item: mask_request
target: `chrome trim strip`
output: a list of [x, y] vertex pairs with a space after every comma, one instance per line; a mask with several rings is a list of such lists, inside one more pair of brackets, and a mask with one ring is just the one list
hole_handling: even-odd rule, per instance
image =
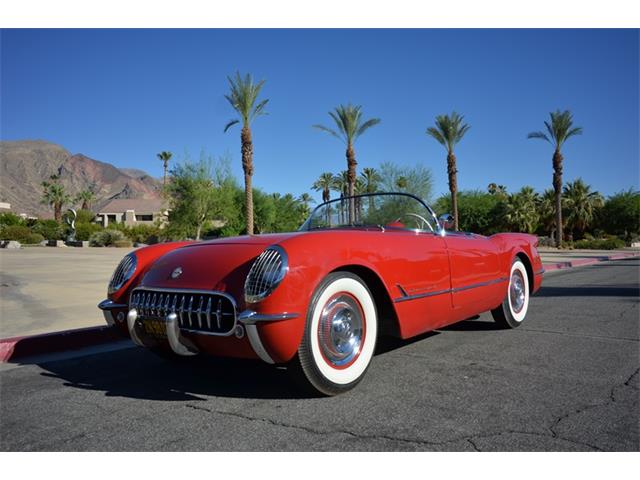
[[261, 314], [256, 312], [252, 310], [245, 310], [239, 314], [237, 321], [245, 325], [254, 325], [257, 323], [269, 322], [293, 319], [299, 317], [298, 313], [289, 312], [274, 314]]
[[260, 359], [267, 363], [271, 364], [275, 363], [266, 350], [261, 342], [259, 334], [256, 325], [250, 324], [246, 326], [247, 336], [251, 345], [251, 346]]
[[97, 305], [99, 309], [103, 310], [107, 310], [119, 308], [128, 308], [128, 304], [122, 304], [116, 303], [109, 299], [106, 299], [102, 301]]
[[540, 275], [545, 273], [545, 269], [543, 268], [537, 272], [534, 273], [534, 275]]
[[502, 277], [497, 279], [493, 280], [456, 288], [423, 293], [405, 296], [394, 299], [394, 303], [397, 303], [423, 298], [439, 295], [449, 293], [455, 293], [475, 288], [492, 285], [498, 283], [508, 281], [508, 277]]

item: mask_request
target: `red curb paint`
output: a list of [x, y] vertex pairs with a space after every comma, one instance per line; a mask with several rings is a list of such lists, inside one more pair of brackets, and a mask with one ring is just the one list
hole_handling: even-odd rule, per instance
[[117, 328], [113, 327], [102, 326], [55, 332], [47, 334], [0, 339], [0, 362], [7, 362], [16, 360], [20, 358], [88, 347], [120, 340], [125, 338]]

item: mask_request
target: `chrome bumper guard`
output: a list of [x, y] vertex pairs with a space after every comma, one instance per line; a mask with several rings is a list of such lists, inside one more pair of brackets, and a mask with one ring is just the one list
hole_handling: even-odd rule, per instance
[[98, 308], [103, 311], [103, 315], [108, 326], [113, 326], [116, 324], [114, 316], [112, 312], [113, 309], [127, 309], [128, 305], [124, 304], [120, 304], [116, 303], [109, 299], [106, 299], [98, 304]]

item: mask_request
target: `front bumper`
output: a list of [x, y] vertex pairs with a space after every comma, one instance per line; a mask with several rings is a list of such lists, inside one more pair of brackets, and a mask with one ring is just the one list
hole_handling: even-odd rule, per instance
[[[258, 326], [265, 324], [299, 318], [299, 313], [288, 312], [272, 314], [265, 314], [250, 310], [246, 310], [237, 315], [237, 323], [232, 334], [238, 339], [242, 339], [246, 335], [254, 352], [261, 360], [271, 364], [275, 363], [261, 339]], [[113, 302], [109, 298], [99, 303], [98, 307], [102, 310], [106, 323], [110, 326], [126, 323], [126, 327], [133, 342], [144, 347], [156, 347], [159, 343], [154, 339], [148, 339], [143, 327], [138, 310], [134, 308], [129, 309], [129, 305]], [[178, 355], [185, 356], [191, 356], [199, 353], [199, 347], [182, 333], [176, 312], [171, 312], [159, 319], [164, 321], [167, 335], [167, 341], [172, 351]], [[208, 332], [186, 329], [190, 336], [211, 336]]]

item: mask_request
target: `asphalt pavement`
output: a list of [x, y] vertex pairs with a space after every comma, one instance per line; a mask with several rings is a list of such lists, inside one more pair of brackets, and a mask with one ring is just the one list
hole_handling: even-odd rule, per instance
[[309, 398], [294, 387], [283, 368], [274, 368], [258, 362], [211, 359], [173, 363], [158, 358], [140, 348], [123, 348], [66, 359], [20, 365], [0, 364], [0, 451], [51, 450], [200, 450], [217, 451], [240, 450], [420, 451], [449, 450], [639, 451], [639, 295], [640, 259], [629, 259], [545, 274], [543, 289], [532, 298], [526, 323], [516, 330], [497, 330], [489, 314], [407, 341], [382, 340], [364, 381], [353, 391], [333, 398]]

